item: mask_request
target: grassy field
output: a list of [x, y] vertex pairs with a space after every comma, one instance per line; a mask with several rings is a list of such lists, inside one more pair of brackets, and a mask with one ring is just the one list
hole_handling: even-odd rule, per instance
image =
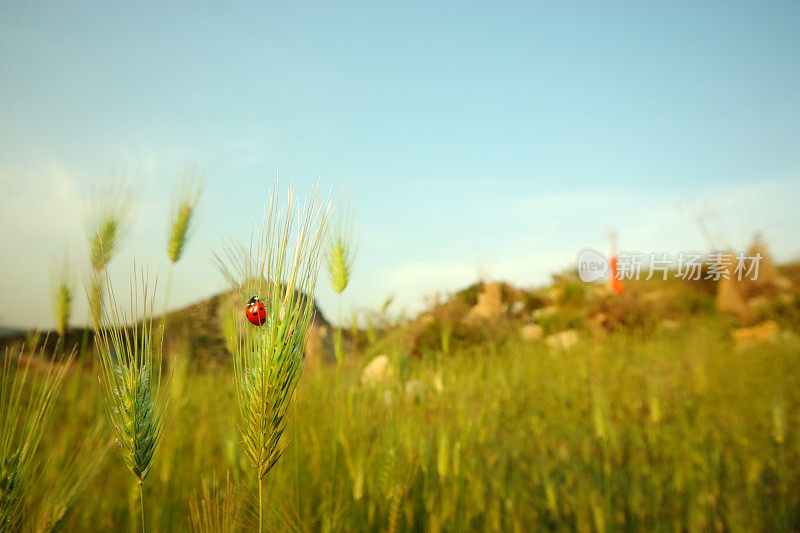
[[[315, 364], [305, 369], [287, 434], [288, 450], [265, 479], [265, 521], [268, 530], [443, 531], [476, 530], [515, 531], [576, 529], [581, 531], [788, 530], [800, 528], [800, 440], [800, 362], [796, 340], [735, 351], [728, 334], [729, 322], [710, 315], [697, 315], [672, 332], [647, 334], [616, 333], [599, 342], [585, 341], [566, 353], [553, 353], [541, 342], [526, 342], [511, 333], [449, 353], [410, 359], [400, 343], [382, 343], [343, 363], [337, 388], [332, 364]], [[257, 529], [255, 481], [238, 441], [232, 368], [226, 364], [196, 369], [186, 351], [170, 354], [169, 371], [174, 372], [164, 435], [144, 495], [152, 531], [185, 531], [189, 527], [192, 498], [202, 498], [203, 479], [209, 489], [211, 510], [230, 510], [244, 529]], [[77, 474], [65, 466], [105, 414], [92, 368], [77, 365], [69, 373], [40, 450], [43, 467], [40, 483], [45, 493]], [[62, 526], [68, 531], [139, 529], [138, 494], [117, 453], [111, 450], [75, 501]], [[360, 368], [379, 350], [390, 355], [396, 384], [375, 389], [359, 385]], [[419, 379], [423, 388], [408, 396], [402, 383]], [[92, 469], [96, 461], [78, 453], [78, 459]], [[233, 494], [224, 506], [227, 477]], [[334, 441], [339, 443], [336, 466], [332, 464]]]
[[[291, 193], [285, 211], [277, 208], [277, 181], [262, 230], [249, 249], [233, 242], [215, 257], [232, 290], [163, 318], [155, 316], [146, 270], [134, 268], [130, 322], [115, 296], [106, 269], [131, 219], [127, 200], [106, 191], [97, 202], [88, 239], [93, 277], [87, 293], [95, 330], [68, 330], [72, 294], [66, 274], [54, 280], [54, 305], [58, 328], [41, 351], [11, 343], [5, 353], [0, 384], [0, 531], [262, 531], [787, 531], [800, 529], [800, 296], [800, 264], [786, 265], [770, 287], [743, 286], [764, 336], [746, 346], [731, 336], [738, 323], [714, 311], [715, 283], [662, 281], [631, 283], [623, 296], [577, 281], [573, 272], [555, 276], [551, 286], [525, 290], [502, 284], [476, 285], [434, 301], [420, 317], [390, 317], [385, 310], [362, 313], [362, 329], [329, 330], [331, 345], [302, 365], [318, 272], [323, 264], [334, 291], [341, 295], [349, 283], [358, 243], [352, 237], [352, 211], [345, 205], [333, 223], [330, 202], [307, 201], [297, 212]], [[170, 264], [162, 310], [167, 309], [172, 276], [189, 236], [202, 183], [189, 171], [177, 187], [167, 241]], [[64, 346], [81, 354], [62, 374], [47, 360], [61, 359]], [[365, 380], [365, 367], [385, 361], [379, 379]], [[296, 241], [289, 238], [295, 215], [298, 222]], [[553, 346], [551, 334], [570, 341]], [[336, 323], [344, 323], [340, 298]], [[161, 326], [168, 332], [162, 353]]]

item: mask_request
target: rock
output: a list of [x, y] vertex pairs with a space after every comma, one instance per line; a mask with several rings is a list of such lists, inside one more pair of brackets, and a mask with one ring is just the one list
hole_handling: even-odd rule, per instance
[[559, 351], [567, 351], [574, 347], [578, 342], [578, 334], [576, 330], [567, 330], [548, 336], [545, 340], [546, 343], [551, 349]]
[[389, 359], [387, 355], [379, 355], [372, 359], [362, 370], [360, 381], [362, 385], [369, 387], [389, 386], [394, 380], [394, 373]]
[[527, 324], [521, 328], [520, 333], [523, 339], [530, 341], [533, 341], [542, 339], [544, 335], [544, 331], [543, 327], [537, 324]]
[[432, 313], [426, 313], [424, 314], [423, 314], [419, 317], [418, 322], [420, 325], [425, 326], [434, 323], [435, 319]]
[[750, 280], [756, 291], [764, 291], [771, 292], [772, 290], [783, 291], [791, 290], [792, 286], [791, 282], [788, 278], [781, 276], [769, 251], [764, 243], [758, 237], [749, 248], [747, 254], [751, 259], [759, 254], [761, 258], [758, 265], [758, 274], [756, 279]]
[[389, 408], [393, 405], [394, 401], [394, 396], [392, 390], [388, 389], [385, 389], [381, 396], [384, 407]]
[[734, 272], [736, 262], [734, 254], [730, 252], [725, 252], [724, 257], [726, 257], [724, 264], [721, 270], [725, 273], [717, 282], [717, 293], [715, 302], [715, 306], [718, 312], [738, 318], [742, 323], [749, 324], [754, 320], [754, 313], [743, 297], [744, 281], [737, 280], [737, 276]]
[[606, 337], [606, 325], [608, 321], [608, 318], [605, 313], [598, 313], [593, 316], [587, 321], [587, 325], [592, 336], [594, 338], [600, 339]]
[[422, 398], [424, 394], [425, 388], [423, 382], [418, 379], [413, 379], [406, 382], [404, 389], [405, 399], [408, 401], [419, 402]]
[[525, 307], [525, 302], [521, 301], [514, 301], [510, 306], [510, 313], [514, 315], [518, 315], [521, 314]]
[[779, 337], [780, 329], [777, 323], [772, 320], [767, 320], [751, 327], [744, 327], [733, 330], [731, 334], [737, 348], [742, 349], [756, 344], [776, 342]]
[[758, 238], [749, 247], [747, 254], [748, 257], [752, 258], [760, 255], [761, 258], [758, 264], [758, 274], [756, 279], [752, 280], [753, 285], [759, 288], [771, 288], [776, 286], [776, 282], [780, 277], [776, 266], [765, 244]]
[[441, 374], [436, 373], [438, 374], [435, 374], [432, 380], [434, 388], [437, 392], [438, 393], [442, 393], [444, 389]]
[[673, 319], [664, 319], [659, 322], [658, 326], [661, 330], [666, 331], [676, 331], [681, 327], [681, 322], [677, 320]]
[[465, 318], [467, 322], [477, 322], [481, 320], [496, 318], [502, 314], [502, 291], [499, 283], [486, 283], [477, 298], [477, 303], [470, 309]]

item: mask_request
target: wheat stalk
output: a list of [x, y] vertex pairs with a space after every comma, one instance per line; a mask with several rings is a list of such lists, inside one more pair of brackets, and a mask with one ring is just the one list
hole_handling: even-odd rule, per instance
[[[153, 338], [160, 340], [162, 336], [153, 333], [153, 313], [155, 290], [148, 295], [148, 274], [140, 267], [138, 278], [135, 262], [131, 279], [131, 301], [129, 314], [118, 306], [106, 269], [105, 274], [109, 297], [109, 305], [104, 305], [94, 323], [100, 367], [100, 382], [109, 421], [125, 464], [129, 471], [134, 475], [139, 486], [142, 511], [142, 529], [145, 529], [142, 485], [152, 467], [156, 448], [163, 431], [163, 417], [167, 399], [160, 397], [161, 383], [161, 351], [154, 349]], [[136, 313], [141, 309], [142, 319], [137, 321]]]
[[204, 187], [204, 179], [197, 177], [196, 168], [190, 167], [185, 169], [173, 194], [167, 239], [167, 253], [170, 263], [166, 287], [161, 325], [162, 335], [166, 329], [168, 317], [169, 301], [171, 294], [174, 269], [175, 265], [181, 258], [194, 228], [193, 223], [197, 206]]
[[[342, 323], [342, 293], [349, 283], [358, 245], [353, 233], [354, 207], [352, 201], [341, 202], [337, 214], [337, 219], [326, 255], [326, 266], [331, 286], [338, 296], [338, 314], [335, 341], [334, 345], [336, 361], [335, 391], [339, 390], [341, 367], [343, 352]], [[331, 505], [335, 507], [338, 441], [333, 438], [332, 447], [332, 464]], [[335, 423], [337, 433], [340, 426], [337, 407], [338, 399], [334, 396], [333, 402]], [[331, 509], [331, 516], [336, 516], [335, 509]]]
[[[285, 448], [281, 438], [285, 429], [293, 397], [303, 366], [303, 354], [308, 332], [314, 317], [313, 295], [324, 247], [330, 210], [330, 200], [323, 204], [319, 202], [316, 187], [302, 209], [296, 209], [293, 191], [290, 186], [287, 206], [283, 210], [278, 207], [278, 179], [271, 191], [260, 231], [252, 230], [249, 248], [228, 241], [221, 256], [215, 254], [220, 269], [232, 284], [242, 306], [252, 294], [259, 296], [267, 309], [267, 321], [263, 327], [246, 327], [239, 337], [232, 340], [236, 394], [240, 415], [239, 431], [243, 441], [244, 451], [256, 473], [259, 487], [259, 530], [262, 526], [262, 480], [278, 461]], [[241, 317], [241, 308], [234, 311]]]
[[[44, 428], [68, 367], [75, 353], [70, 354], [65, 364], [47, 364], [35, 379], [28, 380], [35, 352], [23, 360], [23, 347], [13, 353], [7, 349], [4, 354], [0, 379], [0, 471], [0, 531], [18, 531], [22, 525], [31, 489], [31, 483], [35, 469], [34, 456], [44, 433]], [[38, 355], [39, 359], [44, 360], [44, 341]]]
[[65, 522], [80, 496], [97, 474], [104, 463], [112, 444], [102, 423], [99, 421], [91, 427], [70, 461], [64, 465], [52, 486], [48, 486], [40, 497], [40, 511], [35, 530], [41, 533], [58, 530]]
[[239, 506], [237, 501], [235, 488], [230, 479], [230, 473], [226, 473], [224, 491], [220, 487], [216, 479], [216, 475], [212, 473], [211, 478], [203, 477], [201, 494], [195, 494], [190, 503], [190, 513], [189, 517], [190, 531], [197, 533], [228, 533], [235, 531], [239, 513]]

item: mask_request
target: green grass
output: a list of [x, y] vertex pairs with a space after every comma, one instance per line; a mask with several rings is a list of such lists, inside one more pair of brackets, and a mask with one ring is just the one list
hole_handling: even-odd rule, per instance
[[[407, 360], [401, 349], [387, 351], [402, 379], [419, 378], [427, 387], [419, 401], [403, 399], [402, 384], [392, 389], [389, 406], [383, 390], [367, 390], [357, 385], [360, 369], [375, 351], [366, 347], [363, 359], [343, 361], [337, 392], [332, 366], [317, 364], [306, 369], [299, 386], [294, 414], [285, 433], [291, 441], [285, 456], [263, 480], [267, 530], [324, 530], [332, 524], [346, 531], [465, 530], [526, 531], [546, 529], [671, 531], [678, 530], [787, 530], [800, 528], [800, 416], [800, 362], [796, 340], [741, 352], [733, 349], [724, 320], [702, 316], [667, 334], [615, 333], [600, 343], [586, 342], [567, 354], [551, 355], [541, 343], [525, 343], [512, 335], [453, 351], [449, 356]], [[236, 433], [236, 399], [232, 366], [225, 364], [214, 369], [190, 369], [181, 379], [181, 400], [170, 402], [168, 425], [145, 492], [151, 529], [161, 531], [187, 531], [191, 505], [208, 479], [229, 480], [237, 488], [226, 508], [239, 510], [239, 520], [253, 530], [254, 478]], [[66, 519], [65, 530], [124, 530], [139, 498], [119, 489], [130, 484], [117, 453], [111, 455]], [[87, 431], [102, 414], [101, 397], [89, 393], [97, 380], [84, 372], [71, 372], [55, 408], [53, 429], [38, 451], [44, 461], [43, 480], [54, 479], [57, 462], [46, 459], [64, 455], [69, 435]], [[331, 487], [331, 440], [339, 441], [336, 485]], [[338, 435], [330, 399], [341, 397]], [[432, 384], [436, 372], [440, 373], [444, 389], [437, 393]]]

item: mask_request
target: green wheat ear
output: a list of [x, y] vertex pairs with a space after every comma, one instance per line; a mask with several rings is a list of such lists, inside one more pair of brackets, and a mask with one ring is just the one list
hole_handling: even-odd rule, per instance
[[349, 202], [344, 204], [339, 208], [336, 221], [326, 257], [326, 264], [327, 270], [333, 290], [339, 294], [344, 291], [350, 281], [352, 269], [357, 251], [357, 242], [354, 236], [353, 223], [354, 206]]
[[[37, 353], [32, 353], [26, 358], [22, 358], [24, 347], [14, 352], [7, 349], [4, 354], [0, 379], [0, 472], [0, 531], [16, 531], [21, 528], [31, 492], [35, 468], [34, 457], [44, 432], [44, 428], [70, 362], [74, 355], [73, 351], [64, 364], [45, 364], [44, 370], [36, 370], [35, 379], [28, 380], [32, 360], [37, 359]], [[38, 353], [38, 360], [45, 360], [44, 342]]]
[[173, 264], [178, 262], [182, 256], [193, 229], [193, 218], [204, 187], [204, 180], [197, 177], [195, 168], [190, 168], [184, 171], [179, 185], [173, 196], [170, 218], [170, 230], [168, 235], [167, 250], [169, 259]]
[[[307, 335], [314, 318], [313, 295], [324, 249], [331, 202], [319, 203], [316, 188], [302, 210], [296, 208], [291, 187], [286, 208], [279, 210], [277, 196], [278, 184], [276, 179], [261, 229], [251, 231], [250, 247], [228, 242], [221, 255], [214, 254], [220, 269], [232, 285], [241, 305], [233, 310], [236, 322], [242, 319], [242, 307], [251, 295], [259, 295], [267, 310], [267, 322], [261, 327], [247, 325], [236, 338], [229, 339], [233, 354], [236, 395], [240, 417], [239, 430], [247, 457], [258, 479], [260, 502], [262, 479], [275, 465], [285, 448], [282, 436], [286, 426], [293, 397], [303, 366], [303, 356]], [[263, 522], [259, 505], [259, 525]]]
[[94, 271], [99, 272], [105, 268], [118, 249], [119, 243], [129, 229], [133, 218], [132, 199], [134, 194], [133, 187], [126, 182], [114, 179], [105, 186], [93, 188], [92, 195], [91, 214], [87, 224], [87, 235], [89, 242], [91, 264]]
[[133, 218], [132, 200], [134, 196], [133, 186], [124, 181], [114, 179], [102, 187], [93, 188], [90, 216], [87, 222], [87, 236], [89, 244], [90, 259], [93, 272], [90, 302], [90, 309], [93, 321], [96, 321], [101, 311], [103, 292], [103, 278], [100, 274], [107, 266], [117, 251], [120, 242], [129, 229]]
[[68, 328], [72, 312], [74, 277], [70, 264], [68, 255], [65, 251], [64, 257], [57, 269], [53, 272], [52, 279], [52, 287], [53, 307], [56, 332], [63, 338]]
[[[154, 290], [148, 295], [148, 276], [141, 268], [138, 273], [135, 263], [131, 281], [131, 299], [130, 312], [126, 313], [118, 305], [106, 271], [106, 283], [108, 287], [109, 303], [102, 306], [98, 319], [94, 323], [100, 367], [100, 381], [109, 421], [125, 464], [140, 484], [144, 482], [152, 466], [157, 445], [162, 434], [166, 399], [160, 396], [161, 384], [161, 358], [155, 355], [153, 340], [162, 338], [153, 331]], [[137, 312], [141, 312], [141, 320], [137, 320]]]

